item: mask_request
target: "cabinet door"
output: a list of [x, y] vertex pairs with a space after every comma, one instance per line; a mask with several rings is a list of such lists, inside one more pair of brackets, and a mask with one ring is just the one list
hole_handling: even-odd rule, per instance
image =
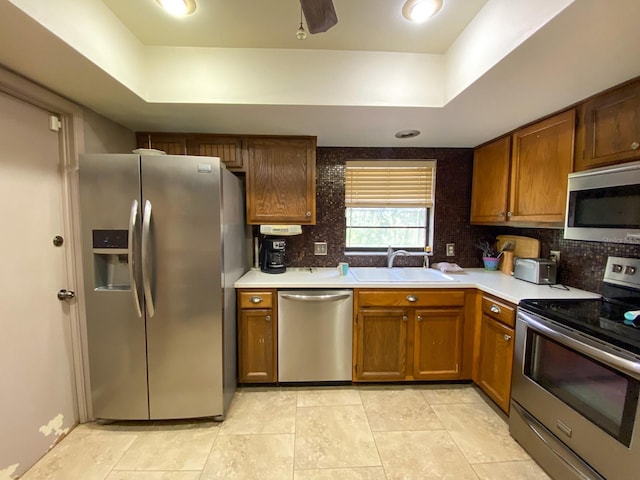
[[239, 374], [239, 382], [246, 383], [277, 382], [276, 355], [277, 350], [276, 343], [277, 336], [276, 323], [272, 309], [240, 309], [238, 332]]
[[360, 309], [357, 319], [356, 346], [357, 353], [354, 379], [372, 381], [405, 380], [407, 371], [407, 336], [408, 310], [390, 308], [388, 309]]
[[575, 121], [575, 110], [570, 110], [515, 132], [513, 136], [510, 193], [508, 220], [514, 222], [543, 223], [555, 226], [563, 226], [565, 216], [567, 185], [567, 176], [572, 171], [573, 161]]
[[514, 343], [514, 329], [506, 326], [483, 313], [482, 318], [478, 383], [482, 390], [493, 399], [502, 410], [508, 413], [510, 398]]
[[233, 136], [209, 135], [190, 135], [187, 139], [187, 150], [189, 155], [206, 156], [219, 157], [230, 171], [244, 171], [244, 163], [242, 145], [242, 138]]
[[186, 135], [182, 134], [162, 133], [149, 133], [141, 132], [137, 134], [137, 142], [139, 148], [150, 148], [164, 151], [169, 155], [187, 155], [187, 148]]
[[576, 170], [581, 170], [633, 160], [640, 158], [640, 82], [636, 82], [605, 94], [600, 95], [585, 103], [581, 108], [582, 114], [578, 134], [580, 148], [576, 160]]
[[488, 224], [505, 222], [507, 209], [509, 180], [511, 138], [507, 136], [476, 149], [474, 153], [471, 210], [471, 223], [477, 223]]
[[303, 224], [315, 224], [315, 137], [305, 138], [258, 138], [247, 138], [247, 148], [248, 156], [246, 193], [247, 197], [247, 224], [280, 224], [284, 223]]
[[453, 308], [451, 309], [441, 309], [415, 310], [415, 327], [413, 373], [415, 379], [451, 380], [461, 378], [464, 308]]

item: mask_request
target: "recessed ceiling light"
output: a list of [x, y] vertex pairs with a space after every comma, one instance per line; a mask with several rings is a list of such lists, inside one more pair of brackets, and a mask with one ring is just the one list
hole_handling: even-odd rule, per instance
[[402, 11], [403, 16], [408, 20], [418, 23], [423, 22], [435, 15], [442, 8], [443, 0], [407, 0], [403, 6]]
[[183, 16], [191, 14], [196, 10], [196, 0], [156, 0], [157, 3], [165, 10], [172, 15], [177, 16]]
[[421, 132], [417, 130], [402, 130], [395, 133], [395, 137], [401, 139], [405, 139], [412, 138], [418, 136]]

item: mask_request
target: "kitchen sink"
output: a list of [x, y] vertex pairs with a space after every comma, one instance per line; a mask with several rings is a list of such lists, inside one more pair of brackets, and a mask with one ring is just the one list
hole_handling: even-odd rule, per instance
[[367, 282], [387, 282], [400, 281], [400, 278], [396, 274], [396, 269], [372, 267], [356, 267], [349, 270], [358, 281]]
[[349, 270], [357, 280], [363, 282], [380, 282], [384, 283], [395, 282], [409, 282], [432, 283], [456, 283], [458, 280], [435, 269], [417, 268], [395, 268], [373, 267], [354, 267]]

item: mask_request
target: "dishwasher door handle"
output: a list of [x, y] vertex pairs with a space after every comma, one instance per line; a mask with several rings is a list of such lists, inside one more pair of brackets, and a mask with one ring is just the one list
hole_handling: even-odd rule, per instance
[[346, 294], [327, 294], [315, 295], [293, 294], [287, 294], [281, 293], [280, 296], [285, 299], [295, 300], [300, 301], [308, 301], [312, 302], [325, 301], [335, 301], [349, 298], [351, 295], [350, 293]]

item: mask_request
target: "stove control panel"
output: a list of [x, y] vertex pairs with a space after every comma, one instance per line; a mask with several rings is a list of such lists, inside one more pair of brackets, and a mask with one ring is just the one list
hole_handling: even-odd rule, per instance
[[640, 288], [640, 275], [636, 275], [636, 273], [640, 268], [640, 259], [633, 258], [613, 257], [608, 257], [607, 263], [603, 280], [607, 283], [611, 283], [634, 288]]

